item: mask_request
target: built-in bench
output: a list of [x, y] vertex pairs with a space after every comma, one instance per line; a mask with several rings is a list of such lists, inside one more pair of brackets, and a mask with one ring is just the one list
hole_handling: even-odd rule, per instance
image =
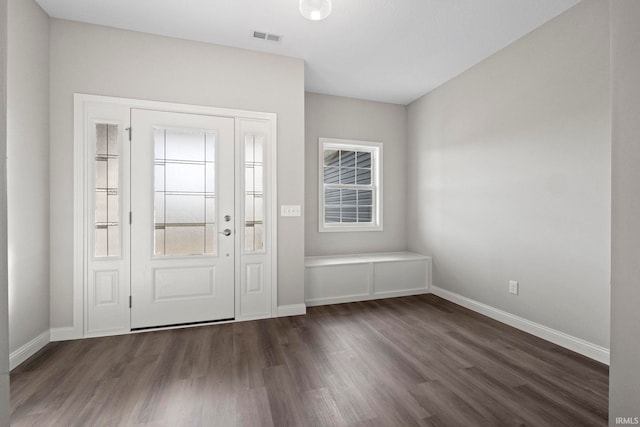
[[409, 252], [389, 252], [331, 256], [310, 256], [305, 258], [305, 301], [307, 306], [331, 304], [428, 293], [431, 280], [431, 257]]

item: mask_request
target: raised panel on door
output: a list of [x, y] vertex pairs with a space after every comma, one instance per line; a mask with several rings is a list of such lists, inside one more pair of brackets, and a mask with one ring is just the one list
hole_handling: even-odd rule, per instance
[[234, 318], [235, 254], [235, 237], [234, 118], [132, 109], [131, 177], [132, 213], [131, 236], [131, 288], [132, 298], [131, 321], [132, 329], [209, 321]]

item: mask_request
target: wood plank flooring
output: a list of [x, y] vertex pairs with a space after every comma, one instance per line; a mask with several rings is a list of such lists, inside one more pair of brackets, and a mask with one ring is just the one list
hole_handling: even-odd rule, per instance
[[11, 373], [12, 425], [19, 426], [466, 426], [603, 426], [607, 424], [608, 390], [608, 367], [477, 314], [432, 295], [427, 295], [309, 308], [308, 315], [111, 337], [52, 343]]

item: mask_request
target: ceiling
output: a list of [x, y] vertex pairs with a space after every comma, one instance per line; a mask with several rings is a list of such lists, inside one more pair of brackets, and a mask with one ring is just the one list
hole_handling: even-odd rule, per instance
[[[402, 104], [407, 104], [491, 55], [579, 2], [581, 0], [333, 0], [333, 12], [326, 20], [315, 22], [304, 19], [298, 11], [298, 0], [36, 0], [50, 16], [84, 22], [301, 58], [305, 60], [305, 90], [314, 92]], [[282, 40], [276, 43], [252, 38], [253, 29], [282, 35]]]

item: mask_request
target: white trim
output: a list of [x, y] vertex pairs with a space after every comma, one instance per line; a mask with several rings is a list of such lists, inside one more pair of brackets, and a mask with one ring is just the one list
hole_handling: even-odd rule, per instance
[[41, 334], [11, 353], [9, 357], [9, 367], [11, 371], [32, 356], [44, 347], [50, 342], [50, 331], [48, 330]]
[[51, 328], [50, 333], [50, 338], [51, 342], [63, 341], [79, 339], [83, 338], [83, 333], [76, 328], [72, 326], [69, 327]]
[[156, 111], [176, 112], [180, 113], [212, 115], [221, 117], [259, 119], [264, 119], [268, 120], [276, 117], [275, 113], [258, 112], [247, 110], [240, 110], [208, 106], [204, 106], [157, 101], [152, 101], [129, 98], [115, 97], [75, 93], [74, 98], [82, 102], [118, 105], [123, 105], [133, 109], [148, 109]]
[[63, 328], [62, 336], [73, 336], [77, 338], [82, 337], [84, 332], [84, 288], [87, 281], [85, 265], [86, 261], [85, 256], [86, 249], [85, 244], [86, 205], [85, 188], [85, 169], [86, 159], [85, 152], [86, 128], [88, 101], [83, 95], [74, 94], [74, 212], [74, 223], [73, 292], [73, 302], [72, 327]]
[[277, 155], [278, 151], [277, 126], [277, 115], [273, 114], [271, 124], [271, 137], [270, 141], [271, 151], [271, 207], [272, 205], [271, 214], [270, 234], [271, 244], [271, 288], [272, 292], [271, 299], [271, 317], [276, 317], [278, 312], [278, 238], [278, 222], [279, 218], [278, 211], [278, 174]]
[[[233, 214], [238, 217], [233, 219], [234, 223], [238, 225], [234, 229], [234, 277], [236, 282], [242, 281], [242, 276], [241, 272], [242, 262], [241, 258], [243, 243], [240, 238], [245, 234], [238, 231], [243, 224], [239, 216], [243, 211], [240, 207], [245, 203], [241, 202], [241, 197], [235, 197], [237, 195], [243, 194], [241, 191], [242, 175], [245, 169], [241, 167], [235, 167], [241, 159], [241, 155], [244, 150], [240, 145], [241, 131], [240, 120], [234, 120], [234, 213]], [[241, 312], [241, 284], [239, 287], [235, 282], [234, 291], [234, 318], [237, 320]], [[220, 183], [216, 182], [216, 190]], [[216, 147], [216, 160], [218, 155]]]
[[278, 317], [282, 317], [302, 315], [306, 314], [306, 304], [293, 304], [291, 305], [286, 305], [278, 306], [277, 309]]
[[504, 311], [444, 289], [435, 286], [431, 286], [431, 293], [476, 312], [513, 327], [578, 353], [595, 360], [608, 365], [610, 360], [610, 350], [584, 340]]
[[432, 260], [427, 256], [410, 252], [403, 251], [401, 252], [391, 252], [367, 253], [343, 255], [319, 256], [309, 256], [305, 257], [305, 267], [321, 267], [338, 265], [361, 264], [395, 262], [409, 261]]

